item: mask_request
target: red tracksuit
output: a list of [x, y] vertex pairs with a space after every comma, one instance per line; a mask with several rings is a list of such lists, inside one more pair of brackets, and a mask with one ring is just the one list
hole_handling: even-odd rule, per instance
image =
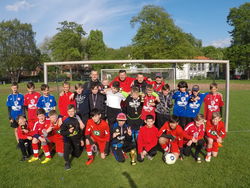
[[111, 84], [115, 81], [118, 81], [120, 84], [120, 88], [122, 88], [122, 90], [126, 92], [130, 92], [131, 90], [131, 85], [135, 79], [136, 78], [129, 77], [125, 77], [127, 78], [123, 81], [120, 80], [118, 75], [117, 77], [115, 77], [113, 81], [110, 83], [110, 87], [113, 85]]
[[158, 141], [158, 136], [157, 138], [158, 130], [155, 126], [153, 126], [150, 128], [146, 125], [142, 127], [141, 127], [139, 132], [137, 142], [138, 148], [138, 152], [139, 154], [144, 150], [148, 152], [154, 147], [157, 145]]
[[225, 105], [224, 104], [224, 103], [222, 99], [221, 95], [217, 94], [214, 95], [210, 93], [205, 97], [204, 102], [204, 112], [205, 112], [204, 114], [207, 121], [210, 121], [212, 118], [212, 113], [215, 112], [220, 112], [220, 108]]
[[38, 100], [40, 97], [41, 96], [40, 93], [36, 92], [32, 92], [34, 93], [27, 93], [24, 97], [24, 106], [27, 106], [28, 110], [28, 123], [31, 128], [32, 129], [34, 125], [37, 120], [37, 104]]
[[27, 128], [27, 129], [29, 132], [28, 133], [24, 133], [20, 125], [19, 125], [17, 129], [18, 138], [21, 139], [27, 139], [28, 136], [32, 136], [30, 130], [31, 130], [29, 124]]
[[74, 93], [70, 92], [66, 92], [68, 93], [64, 93], [63, 96], [60, 96], [58, 101], [58, 105], [60, 113], [60, 115], [64, 116], [68, 116], [67, 109], [69, 104], [72, 104], [76, 106], [75, 101], [73, 98], [71, 101], [69, 97]]
[[211, 121], [209, 121], [207, 122], [206, 131], [206, 135], [208, 138], [212, 138], [213, 140], [213, 147], [211, 148], [207, 148], [207, 152], [218, 152], [218, 145], [217, 138], [220, 137], [223, 139], [225, 138], [226, 134], [224, 123], [222, 121], [218, 122], [218, 125], [213, 125]]
[[152, 106], [148, 103], [150, 103], [154, 102], [155, 104], [156, 97], [152, 95], [150, 96], [146, 95], [144, 99], [144, 101], [141, 115], [141, 119], [144, 120], [145, 120], [147, 115], [152, 115], [154, 118], [155, 120], [155, 115], [156, 117], [155, 112], [156, 106]]
[[[104, 153], [107, 141], [108, 143], [110, 139], [110, 133], [109, 126], [107, 122], [103, 120], [101, 120], [99, 124], [95, 123], [92, 119], [89, 119], [87, 122], [85, 133], [85, 136], [90, 136], [95, 143], [99, 146], [99, 149], [101, 153]], [[93, 157], [92, 154], [91, 149], [91, 145], [86, 145], [86, 150], [89, 157]]]
[[180, 125], [177, 125], [175, 129], [171, 129], [170, 125], [169, 127], [169, 122], [166, 122], [161, 128], [158, 133], [158, 137], [162, 137], [161, 136], [163, 133], [167, 135], [172, 135], [175, 139], [173, 141], [168, 139], [167, 143], [162, 145], [161, 146], [164, 151], [174, 153], [180, 153], [180, 148], [184, 147], [183, 146], [183, 130]]
[[184, 139], [184, 143], [185, 145], [188, 141], [193, 139], [194, 138], [198, 140], [200, 140], [204, 138], [205, 130], [205, 125], [203, 124], [198, 127], [195, 124], [195, 122], [192, 122], [188, 124], [185, 128], [183, 134]]

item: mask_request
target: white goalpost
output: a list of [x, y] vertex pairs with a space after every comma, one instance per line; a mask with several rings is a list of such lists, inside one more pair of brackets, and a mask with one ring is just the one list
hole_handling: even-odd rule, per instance
[[[48, 84], [48, 66], [70, 65], [81, 65], [106, 64], [150, 64], [154, 63], [165, 64], [188, 64], [186, 63], [195, 64], [207, 64], [205, 63], [214, 64], [222, 64], [226, 65], [226, 76], [225, 81], [226, 79], [225, 88], [226, 93], [225, 96], [225, 109], [224, 118], [225, 122], [226, 130], [228, 133], [229, 109], [229, 94], [230, 86], [229, 88], [230, 78], [230, 67], [229, 60], [196, 60], [190, 59], [192, 60], [184, 59], [186, 60], [174, 59], [161, 60], [157, 59], [159, 60], [112, 60], [84, 61], [76, 61], [56, 62], [45, 62], [44, 65], [44, 83]], [[159, 70], [162, 68], [156, 68]], [[175, 74], [176, 76], [176, 71]]]

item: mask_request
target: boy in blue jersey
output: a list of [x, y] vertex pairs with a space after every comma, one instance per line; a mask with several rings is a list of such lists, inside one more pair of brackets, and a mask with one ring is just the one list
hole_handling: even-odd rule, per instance
[[24, 107], [24, 96], [18, 92], [18, 84], [15, 82], [13, 82], [11, 86], [12, 94], [10, 94], [7, 98], [6, 106], [8, 107], [8, 112], [10, 123], [10, 125], [13, 129], [14, 127], [14, 132], [17, 142], [18, 144], [19, 142], [18, 136], [17, 134], [17, 130], [18, 124], [16, 120], [19, 115], [24, 115], [25, 112]]
[[200, 109], [204, 100], [205, 97], [207, 96], [208, 92], [206, 93], [200, 93], [198, 85], [194, 85], [192, 88], [192, 94], [190, 96], [186, 110], [187, 124], [194, 121], [194, 118], [196, 118], [200, 111]]
[[179, 121], [179, 125], [183, 128], [185, 127], [187, 123], [186, 110], [188, 102], [190, 98], [190, 96], [187, 90], [188, 89], [188, 85], [187, 82], [183, 81], [180, 81], [178, 84], [178, 92], [177, 90], [171, 98], [175, 100], [174, 104], [173, 115], [177, 117], [178, 117]]
[[41, 91], [43, 95], [39, 98], [37, 105], [38, 108], [40, 108], [44, 109], [46, 113], [46, 117], [48, 117], [48, 113], [52, 110], [55, 110], [55, 108], [57, 104], [54, 96], [50, 95], [49, 86], [46, 84], [42, 84], [41, 87]]

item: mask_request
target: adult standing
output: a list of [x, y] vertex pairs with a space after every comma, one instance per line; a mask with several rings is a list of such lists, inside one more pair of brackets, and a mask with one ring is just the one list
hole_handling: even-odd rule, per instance
[[126, 71], [127, 70], [119, 70], [119, 74], [116, 78], [115, 76], [114, 80], [110, 83], [110, 87], [111, 86], [113, 82], [118, 81], [120, 83], [120, 87], [123, 91], [128, 92], [132, 91], [131, 90], [131, 85], [135, 79], [136, 78], [129, 77], [127, 76]]
[[94, 85], [98, 85], [100, 88], [102, 85], [102, 84], [100, 80], [99, 79], [99, 75], [97, 71], [96, 70], [92, 70], [90, 76], [90, 81], [85, 82], [83, 88], [84, 86], [84, 91], [89, 90], [91, 90], [91, 87]]

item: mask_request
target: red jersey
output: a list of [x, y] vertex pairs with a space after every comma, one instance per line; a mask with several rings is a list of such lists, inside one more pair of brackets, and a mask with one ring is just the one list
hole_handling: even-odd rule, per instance
[[162, 90], [162, 88], [165, 84], [165, 82], [163, 81], [159, 84], [156, 83], [156, 81], [153, 81], [152, 83], [154, 91], [157, 92], [161, 92]]
[[226, 135], [225, 127], [223, 121], [218, 122], [218, 125], [213, 125], [211, 121], [207, 121], [206, 131], [206, 135], [211, 138], [215, 140], [217, 140], [218, 137], [221, 137], [223, 139]]
[[63, 136], [59, 133], [60, 131], [60, 127], [58, 119], [57, 122], [54, 124], [53, 125], [49, 119], [50, 125], [49, 127], [53, 127], [52, 131], [49, 133], [49, 137], [50, 136], [62, 137]]
[[73, 98], [71, 101], [69, 97], [74, 93], [70, 92], [66, 92], [68, 93], [64, 93], [63, 96], [60, 96], [58, 101], [58, 105], [60, 113], [60, 115], [64, 116], [68, 116], [67, 109], [69, 104], [72, 104], [76, 106], [75, 101]]
[[207, 121], [208, 119], [208, 121], [212, 119], [212, 113], [215, 112], [220, 112], [220, 107], [224, 106], [224, 103], [220, 94], [214, 94], [214, 95], [210, 93], [205, 97], [204, 102], [204, 109], [205, 113], [204, 114]]
[[115, 77], [113, 81], [110, 83], [110, 87], [111, 87], [113, 82], [116, 81], [118, 81], [120, 84], [120, 88], [122, 88], [122, 90], [126, 92], [130, 92], [131, 90], [131, 85], [135, 79], [136, 78], [129, 77], [125, 77], [127, 78], [123, 81], [120, 80], [119, 76], [118, 76], [116, 77]]
[[50, 120], [44, 120], [46, 121], [42, 122], [37, 121], [34, 125], [32, 132], [33, 135], [36, 135], [43, 136], [43, 132], [44, 128], [46, 131], [50, 126]]
[[202, 139], [204, 137], [205, 131], [205, 125], [203, 124], [198, 127], [195, 124], [195, 122], [192, 122], [185, 126], [183, 134], [184, 138], [184, 143], [186, 143], [190, 140], [194, 138], [198, 140]]
[[101, 120], [99, 124], [95, 123], [92, 119], [89, 119], [87, 122], [85, 133], [85, 135], [90, 135], [95, 141], [100, 142], [109, 142], [110, 137], [110, 133], [108, 123], [106, 121], [102, 120]]
[[169, 127], [169, 122], [166, 122], [161, 128], [158, 133], [158, 137], [160, 137], [164, 132], [167, 135], [172, 135], [175, 139], [171, 142], [173, 142], [177, 143], [179, 148], [182, 148], [183, 146], [183, 130], [180, 125], [177, 125], [175, 129], [171, 129], [170, 125]]
[[20, 125], [18, 126], [17, 130], [18, 138], [21, 139], [27, 139], [28, 136], [31, 136], [31, 131], [30, 127], [26, 124], [27, 128], [24, 128], [28, 130], [28, 133], [25, 133]]
[[158, 141], [158, 136], [157, 138], [158, 133], [158, 129], [154, 126], [150, 128], [146, 125], [142, 127], [141, 127], [139, 132], [137, 141], [138, 145], [138, 153], [140, 154], [143, 150], [150, 151], [153, 147], [157, 145]]
[[145, 120], [147, 115], [152, 115], [154, 118], [155, 120], [155, 112], [156, 106], [152, 106], [148, 103], [152, 103], [155, 102], [156, 98], [156, 97], [152, 95], [150, 96], [146, 95], [144, 99], [144, 102], [141, 115], [141, 119], [144, 120]]
[[40, 93], [36, 92], [32, 92], [34, 93], [27, 93], [24, 97], [24, 106], [27, 106], [28, 110], [28, 120], [33, 120], [37, 119], [37, 104], [38, 100], [40, 97], [41, 96]]

